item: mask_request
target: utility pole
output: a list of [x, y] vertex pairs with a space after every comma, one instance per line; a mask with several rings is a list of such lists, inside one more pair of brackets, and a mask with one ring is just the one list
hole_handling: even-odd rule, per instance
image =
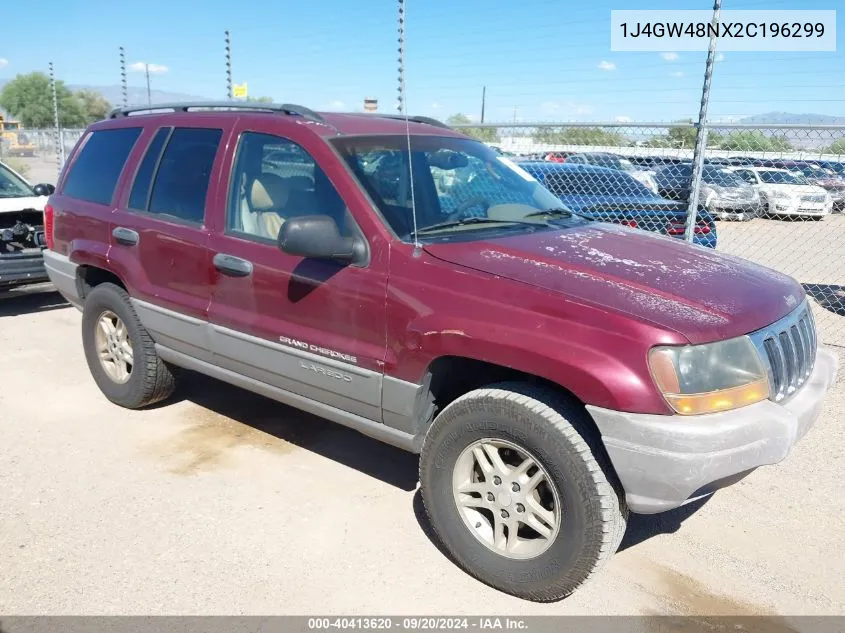
[[713, 13], [711, 21], [712, 26], [707, 55], [695, 144], [694, 149], [689, 206], [685, 228], [685, 241], [692, 242], [694, 238], [694, 231], [697, 221], [697, 214], [700, 191], [701, 177], [703, 169], [708, 133], [707, 114], [718, 33], [721, 7], [721, 0], [714, 0]]
[[230, 30], [224, 31], [225, 37], [225, 51], [226, 73], [227, 97], [229, 101], [233, 100], [233, 89], [232, 70], [231, 47], [231, 43]]
[[486, 94], [486, 86], [483, 86], [482, 94], [481, 111], [480, 122], [484, 124], [485, 116]]
[[149, 64], [145, 63], [146, 84], [147, 92], [148, 105], [152, 106], [151, 105], [151, 94], [150, 79]]
[[128, 105], [128, 95], [127, 80], [125, 56], [125, 51], [122, 45], [119, 49], [121, 75], [122, 97], [122, 104], [125, 109]]

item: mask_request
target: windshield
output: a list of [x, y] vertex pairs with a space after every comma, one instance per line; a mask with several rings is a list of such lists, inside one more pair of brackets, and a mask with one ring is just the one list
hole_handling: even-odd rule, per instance
[[29, 185], [16, 175], [4, 165], [0, 164], [0, 198], [30, 197], [35, 194]]
[[809, 166], [802, 167], [793, 168], [793, 172], [802, 174], [807, 177], [817, 179], [825, 178], [826, 174], [824, 170], [817, 168]]
[[604, 167], [620, 171], [634, 171], [635, 169], [630, 160], [618, 157], [614, 155], [594, 154], [584, 154], [584, 162], [592, 165]]
[[546, 186], [549, 190], [558, 195], [611, 196], [617, 198], [643, 197], [654, 198], [654, 194], [634, 178], [625, 174], [602, 172], [598, 170], [594, 172], [581, 172], [562, 170], [547, 170], [542, 167], [532, 168], [528, 169], [534, 173], [545, 173], [543, 179]]
[[758, 171], [759, 178], [763, 183], [772, 184], [788, 184], [803, 185], [808, 184], [807, 179], [800, 173], [793, 173], [782, 171]]
[[728, 187], [736, 187], [745, 184], [734, 173], [722, 168], [704, 166], [702, 174], [703, 181], [711, 184]]
[[[408, 163], [408, 139], [404, 136], [373, 136], [369, 137], [345, 137], [332, 140], [342, 157], [378, 207], [385, 220], [400, 238], [409, 240], [413, 237], [412, 188], [415, 202], [418, 235], [441, 236], [458, 232], [474, 234], [479, 232], [543, 230], [555, 227], [536, 212], [565, 208], [561, 202], [526, 171], [480, 142], [462, 138], [427, 136], [410, 136], [413, 176], [412, 183]], [[456, 224], [469, 218], [475, 221]]]

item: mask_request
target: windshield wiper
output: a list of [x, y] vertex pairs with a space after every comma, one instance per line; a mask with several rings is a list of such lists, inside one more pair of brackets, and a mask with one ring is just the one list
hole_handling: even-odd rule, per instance
[[568, 209], [564, 208], [551, 208], [549, 209], [541, 210], [534, 212], [530, 213], [524, 217], [526, 218], [544, 216], [573, 217], [577, 215]]
[[484, 217], [468, 217], [463, 219], [447, 221], [431, 225], [417, 230], [417, 235], [428, 234], [426, 233], [435, 232], [445, 229], [470, 225], [485, 224], [527, 225], [537, 229], [537, 223], [533, 222], [525, 222], [518, 220], [495, 219]]

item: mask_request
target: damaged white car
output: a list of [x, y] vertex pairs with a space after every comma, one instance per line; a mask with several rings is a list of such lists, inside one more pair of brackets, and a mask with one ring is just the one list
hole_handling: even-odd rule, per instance
[[43, 262], [42, 251], [46, 245], [43, 223], [43, 213], [47, 198], [56, 189], [50, 184], [31, 185], [19, 174], [3, 163], [0, 163], [0, 290], [5, 290], [15, 286], [48, 281]]

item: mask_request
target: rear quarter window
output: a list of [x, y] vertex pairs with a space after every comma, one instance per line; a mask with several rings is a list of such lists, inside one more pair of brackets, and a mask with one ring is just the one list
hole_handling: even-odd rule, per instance
[[72, 165], [64, 184], [62, 191], [64, 195], [86, 201], [106, 205], [112, 202], [118, 180], [130, 153], [142, 130], [140, 127], [94, 130], [84, 143]]

